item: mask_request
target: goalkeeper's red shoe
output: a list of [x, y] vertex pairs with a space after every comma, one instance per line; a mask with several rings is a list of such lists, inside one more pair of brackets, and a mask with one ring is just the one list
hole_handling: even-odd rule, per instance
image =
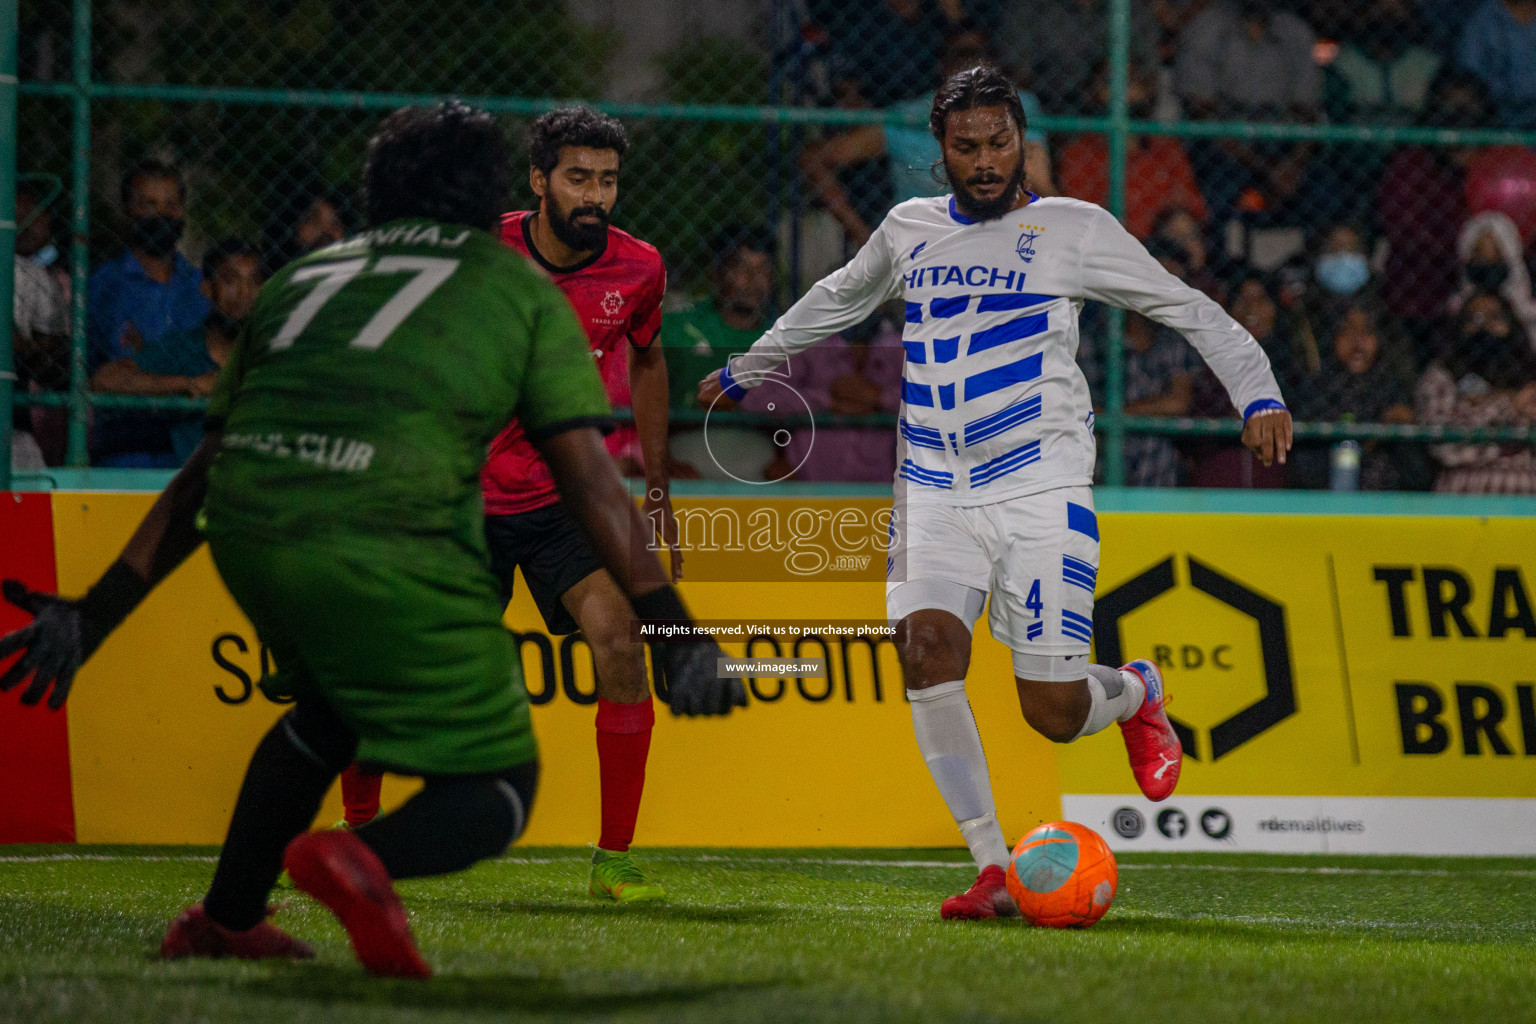
[[966, 892], [948, 898], [941, 904], [940, 917], [946, 920], [975, 920], [1018, 915], [1018, 910], [1007, 890], [1004, 868], [994, 865], [990, 865], [982, 869], [976, 881]]
[[349, 935], [355, 954], [369, 973], [378, 976], [429, 979], [433, 972], [417, 951], [404, 908], [381, 861], [356, 834], [347, 830], [328, 830], [300, 835], [287, 846], [283, 862], [296, 888], [317, 899], [335, 914]]
[[295, 960], [313, 958], [316, 952], [310, 945], [289, 935], [265, 920], [244, 931], [227, 929], [208, 918], [202, 904], [198, 903], [187, 908], [171, 922], [163, 939], [159, 954], [164, 959], [171, 960], [192, 957], [220, 958], [229, 957], [253, 960], [278, 958]]
[[1179, 779], [1182, 762], [1181, 744], [1166, 715], [1163, 681], [1160, 671], [1152, 661], [1140, 659], [1123, 666], [1122, 670], [1135, 674], [1145, 685], [1146, 694], [1141, 706], [1133, 716], [1120, 724], [1132, 771], [1142, 792], [1151, 801], [1162, 801], [1173, 793]]

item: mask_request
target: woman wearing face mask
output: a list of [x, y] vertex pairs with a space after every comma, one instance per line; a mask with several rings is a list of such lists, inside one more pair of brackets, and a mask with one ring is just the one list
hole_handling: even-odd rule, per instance
[[[1478, 293], [1468, 299], [1447, 335], [1442, 354], [1426, 371], [1417, 386], [1417, 415], [1421, 423], [1471, 427], [1536, 424], [1536, 362], [1526, 332], [1508, 301], [1497, 295]], [[1432, 445], [1431, 454], [1441, 467], [1433, 489], [1450, 493], [1505, 493], [1536, 494], [1536, 460], [1528, 443], [1454, 444]]]
[[1370, 284], [1372, 275], [1368, 259], [1364, 235], [1353, 226], [1340, 224], [1329, 228], [1324, 234], [1320, 252], [1314, 263], [1314, 280], [1321, 291], [1328, 296], [1352, 296], [1358, 294]]
[[[1390, 352], [1398, 346], [1385, 330], [1386, 316], [1378, 301], [1364, 295], [1342, 302], [1335, 312], [1331, 335], [1325, 338], [1319, 366], [1298, 383], [1293, 402], [1304, 419], [1321, 422], [1410, 424], [1414, 418], [1409, 389], [1391, 368]], [[1397, 490], [1419, 474], [1403, 470], [1404, 445], [1363, 443], [1359, 490]], [[1300, 487], [1321, 488], [1328, 486], [1330, 441], [1299, 444], [1293, 462], [1293, 478]]]
[[1481, 293], [1499, 296], [1506, 300], [1529, 338], [1536, 339], [1536, 301], [1518, 230], [1512, 219], [1502, 212], [1484, 212], [1469, 219], [1458, 236], [1457, 252], [1461, 269], [1460, 286], [1450, 299], [1450, 313], [1458, 314], [1473, 295]]
[[[1321, 236], [1312, 268], [1312, 282], [1294, 308], [1302, 345], [1308, 352], [1308, 371], [1320, 368], [1322, 354], [1328, 351], [1345, 315], [1360, 302], [1366, 302], [1375, 311], [1380, 293], [1379, 282], [1371, 268], [1367, 254], [1370, 247], [1369, 239], [1362, 230], [1352, 225], [1340, 223], [1326, 229]], [[1384, 369], [1399, 379], [1405, 388], [1411, 388], [1417, 375], [1417, 366], [1409, 347], [1393, 345], [1383, 352]]]

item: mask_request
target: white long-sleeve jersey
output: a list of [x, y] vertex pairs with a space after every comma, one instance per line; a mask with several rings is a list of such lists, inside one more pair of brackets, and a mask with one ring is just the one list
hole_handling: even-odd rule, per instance
[[750, 348], [728, 362], [722, 381], [732, 398], [770, 378], [796, 385], [776, 372], [795, 352], [864, 320], [883, 303], [900, 295], [905, 301], [905, 364], [898, 430], [898, 474], [908, 498], [958, 505], [980, 505], [1060, 487], [1090, 484], [1095, 460], [1092, 407], [1088, 386], [1075, 360], [1079, 344], [1079, 311], [1089, 298], [1127, 308], [1182, 332], [1216, 373], [1245, 419], [1259, 410], [1284, 407], [1267, 357], [1255, 339], [1213, 301], [1168, 273], [1112, 215], [1094, 204], [1066, 198], [1039, 198], [995, 221], [973, 222], [947, 197], [916, 198], [896, 206], [850, 263], [817, 283]]

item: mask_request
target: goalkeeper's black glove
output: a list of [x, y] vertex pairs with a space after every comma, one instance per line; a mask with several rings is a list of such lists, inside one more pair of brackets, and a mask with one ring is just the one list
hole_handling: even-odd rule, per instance
[[[718, 661], [726, 655], [716, 642], [707, 639], [656, 643], [652, 648], [667, 689], [667, 701], [674, 715], [727, 715], [733, 708], [747, 706], [746, 688], [739, 677], [720, 678]], [[691, 623], [691, 618], [672, 587], [664, 586], [630, 601], [641, 621]]]
[[0, 661], [19, 651], [24, 653], [0, 678], [0, 692], [10, 691], [31, 676], [31, 682], [19, 698], [24, 705], [36, 705], [53, 688], [47, 704], [52, 710], [62, 709], [80, 667], [150, 590], [150, 586], [125, 563], [118, 560], [85, 596], [76, 601], [29, 589], [18, 580], [7, 579], [0, 586], [4, 599], [34, 616], [31, 623], [0, 638]]
[[711, 640], [703, 641], [662, 643], [657, 645], [668, 689], [668, 704], [675, 715], [727, 715], [735, 707], [745, 707], [747, 703], [746, 690], [739, 677], [720, 678], [718, 660], [726, 656], [718, 644]]

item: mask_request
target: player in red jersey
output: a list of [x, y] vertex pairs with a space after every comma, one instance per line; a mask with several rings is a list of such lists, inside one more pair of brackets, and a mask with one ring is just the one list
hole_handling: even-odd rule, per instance
[[[570, 107], [544, 114], [530, 128], [530, 185], [539, 199], [538, 210], [503, 215], [501, 240], [529, 256], [565, 292], [586, 331], [612, 404], [634, 409], [635, 422], [608, 435], [606, 445], [626, 476], [643, 471], [646, 489], [643, 512], [649, 522], [662, 523], [662, 540], [670, 549], [673, 580], [681, 571], [667, 467], [668, 395], [666, 367], [657, 337], [666, 282], [664, 264], [656, 248], [610, 225], [627, 138], [620, 123], [587, 107]], [[573, 518], [561, 504], [550, 471], [515, 420], [492, 444], [482, 475], [486, 537], [504, 598], [509, 600], [518, 566], [552, 635], [582, 631], [595, 657], [598, 703], [596, 723], [601, 795], [601, 834], [594, 853], [588, 891], [623, 903], [665, 899], [665, 889], [649, 879], [628, 854], [638, 814], [654, 716], [643, 648], [631, 639], [632, 609]], [[342, 778], [349, 823], [373, 816], [378, 804], [378, 780], [353, 771]]]

